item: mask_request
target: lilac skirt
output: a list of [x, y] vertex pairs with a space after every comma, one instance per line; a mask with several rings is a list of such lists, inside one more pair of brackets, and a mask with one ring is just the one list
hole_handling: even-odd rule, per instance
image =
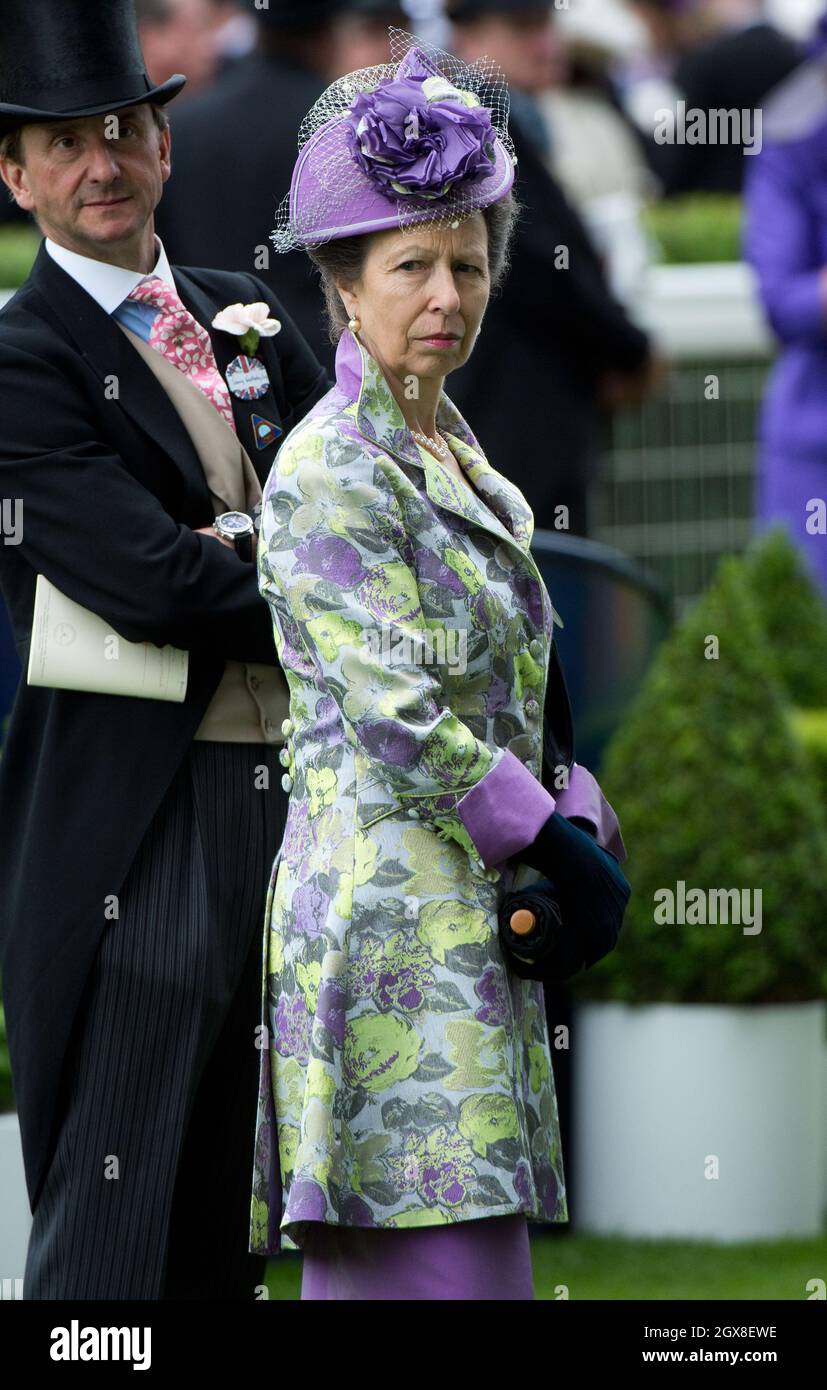
[[534, 1300], [527, 1218], [520, 1213], [425, 1228], [398, 1229], [357, 1228], [314, 1222], [309, 1224], [303, 1247], [302, 1301], [310, 1299], [339, 1300]]

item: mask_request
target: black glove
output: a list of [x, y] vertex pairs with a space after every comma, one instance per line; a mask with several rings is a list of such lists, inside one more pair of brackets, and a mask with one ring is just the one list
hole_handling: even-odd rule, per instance
[[[534, 841], [513, 857], [541, 872], [553, 888], [553, 897], [559, 908], [561, 926], [551, 949], [538, 964], [544, 973], [539, 978], [564, 980], [604, 958], [616, 945], [631, 887], [621, 870], [616, 857], [597, 843], [594, 837], [555, 811], [543, 825]], [[527, 937], [520, 952], [527, 955]]]

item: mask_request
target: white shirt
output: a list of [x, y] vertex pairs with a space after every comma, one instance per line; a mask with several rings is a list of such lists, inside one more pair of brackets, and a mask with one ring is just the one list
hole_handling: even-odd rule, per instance
[[[75, 253], [46, 237], [45, 244], [47, 252], [108, 314], [112, 314], [122, 303], [134, 288], [150, 276]], [[178, 294], [161, 238], [156, 235], [157, 261], [150, 275], [159, 277]]]

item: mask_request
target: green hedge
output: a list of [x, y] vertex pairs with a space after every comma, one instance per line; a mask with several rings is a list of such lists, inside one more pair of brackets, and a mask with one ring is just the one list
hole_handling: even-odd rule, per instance
[[[804, 657], [827, 668], [827, 620], [823, 598], [803, 570], [787, 534], [779, 528], [751, 546], [746, 555], [723, 560], [710, 587], [684, 617], [658, 651], [637, 698], [609, 745], [599, 780], [618, 815], [629, 856], [623, 867], [633, 889], [618, 947], [599, 967], [574, 980], [573, 987], [581, 996], [639, 1002], [743, 1003], [821, 999], [827, 989], [827, 814], [813, 743], [824, 736], [821, 719], [807, 720], [808, 738], [794, 718], [792, 691], [814, 699], [820, 686], [806, 674]], [[762, 889], [762, 930], [750, 936], [736, 923], [667, 925], [656, 922], [657, 894], [682, 880], [688, 890], [751, 890], [747, 907], [754, 906], [754, 890]], [[805, 591], [814, 615], [798, 626]], [[718, 660], [705, 657], [711, 634], [719, 640]]]
[[667, 264], [682, 264], [738, 261], [742, 258], [741, 237], [742, 199], [737, 195], [725, 195], [696, 193], [665, 199], [646, 208], [643, 215], [644, 224], [659, 248], [659, 260]]

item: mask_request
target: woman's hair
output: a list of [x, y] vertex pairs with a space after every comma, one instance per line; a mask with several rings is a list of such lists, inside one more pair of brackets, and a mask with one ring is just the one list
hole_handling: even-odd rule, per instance
[[[336, 285], [337, 280], [349, 287], [360, 278], [368, 252], [374, 234], [362, 234], [334, 240], [315, 247], [307, 247], [307, 255], [320, 272], [330, 339], [335, 346], [348, 324], [349, 318]], [[487, 206], [481, 210], [486, 223], [488, 238], [488, 262], [491, 294], [498, 290], [509, 267], [509, 253], [514, 227], [522, 206], [510, 190], [504, 198]]]

